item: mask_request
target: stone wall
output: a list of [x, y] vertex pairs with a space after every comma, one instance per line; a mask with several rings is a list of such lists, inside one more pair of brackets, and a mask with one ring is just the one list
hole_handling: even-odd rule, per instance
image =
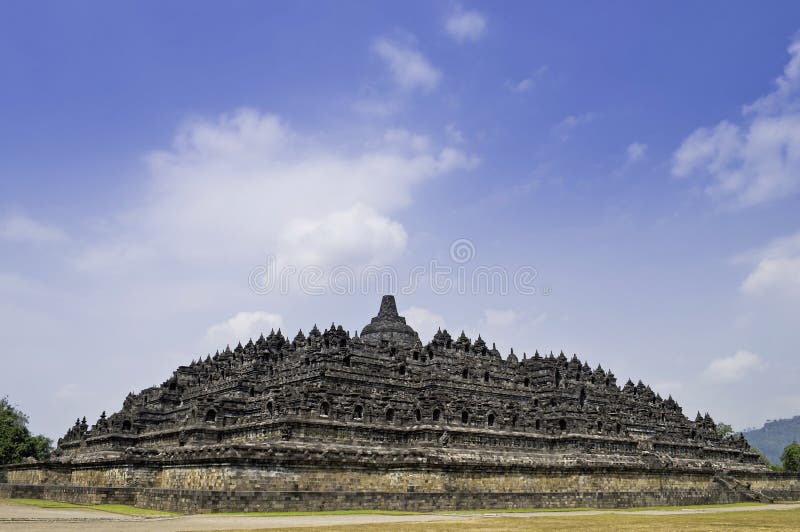
[[34, 485], [6, 484], [0, 486], [0, 497], [38, 498], [88, 504], [116, 503], [186, 513], [218, 511], [310, 511], [356, 509], [373, 509], [417, 511], [487, 509], [589, 507], [617, 507], [704, 504], [738, 502], [742, 499], [717, 487], [650, 491], [536, 492], [405, 492], [357, 491], [232, 491], [206, 490], [148, 489], [113, 487]]
[[[127, 466], [100, 468], [95, 467], [47, 470], [38, 468], [16, 469], [9, 472], [8, 482], [15, 484], [45, 484], [49, 485], [125, 487], [230, 491], [338, 491], [345, 490], [407, 493], [415, 491], [436, 492], [574, 492], [578, 489], [589, 492], [681, 490], [704, 489], [713, 476], [713, 472], [682, 473], [673, 471], [583, 470], [572, 468], [561, 470], [482, 471], [471, 469], [384, 470], [317, 468], [300, 468], [217, 465], [198, 465], [166, 466], [162, 468]], [[769, 484], [769, 480], [759, 479], [764, 484]]]
[[[598, 469], [528, 470], [497, 472], [470, 469], [382, 470], [279, 467], [267, 468], [238, 465], [208, 464], [201, 466], [186, 465], [161, 468], [136, 466], [50, 470], [34, 466], [15, 466], [8, 471], [8, 483], [0, 483], [0, 497], [31, 497], [91, 504], [118, 503], [187, 513], [215, 511], [287, 511], [353, 509], [376, 509], [426, 511], [452, 509], [582, 507], [616, 507], [731, 503], [755, 500], [754, 496], [731, 489], [729, 485], [716, 480], [714, 471], [679, 472], [664, 470], [639, 471], [609, 468]], [[777, 500], [800, 500], [800, 475], [774, 473], [756, 474], [742, 473], [735, 478], [739, 485], [750, 485], [756, 492]]]
[[754, 490], [776, 500], [800, 500], [800, 473], [776, 473], [755, 474], [749, 474], [738, 476], [739, 480], [745, 482]]

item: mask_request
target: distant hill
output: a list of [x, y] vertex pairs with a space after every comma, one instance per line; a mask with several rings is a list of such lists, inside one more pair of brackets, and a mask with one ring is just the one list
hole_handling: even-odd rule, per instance
[[779, 465], [782, 452], [785, 447], [794, 441], [800, 442], [800, 416], [796, 416], [790, 419], [785, 419], [770, 421], [766, 422], [762, 428], [756, 429], [749, 429], [742, 432], [750, 443], [750, 444], [762, 451], [773, 464]]

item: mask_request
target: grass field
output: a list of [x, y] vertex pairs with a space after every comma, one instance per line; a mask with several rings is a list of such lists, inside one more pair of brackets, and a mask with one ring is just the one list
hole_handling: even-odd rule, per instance
[[127, 505], [113, 504], [82, 505], [65, 502], [36, 499], [13, 498], [11, 499], [2, 499], [2, 500], [15, 503], [24, 504], [45, 508], [77, 508], [98, 510], [125, 515], [144, 516], [171, 516], [179, 514], [135, 507]]
[[638, 515], [634, 513], [620, 513], [585, 516], [557, 516], [485, 518], [454, 521], [393, 524], [355, 525], [332, 527], [292, 528], [276, 530], [316, 532], [386, 532], [443, 532], [447, 531], [470, 532], [563, 531], [645, 531], [662, 532], [687, 531], [800, 531], [800, 510], [766, 510], [749, 512], [744, 511], [719, 513], [676, 515]]
[[[399, 532], [456, 531], [461, 532], [484, 531], [548, 531], [552, 530], [617, 531], [745, 531], [800, 531], [800, 508], [779, 509], [780, 505], [762, 505], [742, 503], [736, 504], [677, 507], [654, 507], [607, 510], [567, 508], [550, 509], [476, 510], [457, 512], [436, 512], [440, 514], [474, 514], [528, 512], [537, 512], [536, 516], [507, 516], [489, 517], [464, 515], [453, 520], [400, 523], [380, 523], [365, 525], [327, 526], [308, 528], [290, 528], [269, 530], [360, 532], [394, 531]], [[43, 508], [67, 508], [92, 509], [134, 516], [173, 516], [177, 514], [122, 505], [82, 505], [64, 502], [30, 499], [4, 499], [9, 502], [26, 504]], [[321, 525], [326, 515], [419, 515], [422, 520], [425, 514], [372, 510], [352, 510], [321, 512], [262, 512], [205, 514], [211, 516], [251, 517], [268, 516], [319, 516]], [[591, 514], [571, 515], [559, 515], [561, 512], [591, 511]], [[669, 512], [669, 515], [653, 515], [654, 512]], [[748, 510], [744, 506], [757, 507]]]

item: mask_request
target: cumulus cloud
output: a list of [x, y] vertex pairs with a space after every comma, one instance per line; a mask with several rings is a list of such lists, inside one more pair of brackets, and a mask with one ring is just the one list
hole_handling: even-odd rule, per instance
[[593, 113], [588, 112], [578, 115], [569, 115], [559, 122], [554, 128], [554, 132], [564, 141], [568, 140], [571, 136], [573, 131], [578, 127], [590, 123], [594, 118]]
[[785, 287], [790, 288], [795, 292], [800, 286], [800, 257], [793, 257], [791, 258], [772, 258], [762, 260], [757, 267], [747, 278], [743, 283], [742, 288], [746, 293], [753, 294], [760, 294], [772, 289], [780, 290]]
[[626, 147], [627, 162], [631, 164], [637, 162], [641, 160], [645, 157], [648, 146], [646, 144], [638, 142], [633, 142]]
[[74, 262], [86, 271], [103, 272], [155, 261], [176, 260], [182, 263], [247, 267], [268, 253], [285, 262], [323, 266], [342, 263], [354, 266], [376, 260], [388, 261], [403, 251], [407, 237], [402, 225], [389, 216], [394, 212], [409, 205], [415, 184], [445, 173], [473, 168], [479, 161], [473, 156], [449, 146], [438, 147], [429, 138], [401, 129], [390, 130], [377, 139], [343, 144], [335, 140], [326, 143], [295, 131], [276, 116], [246, 108], [212, 119], [191, 119], [180, 128], [170, 149], [155, 151], [147, 156], [151, 177], [148, 193], [122, 220], [117, 231], [84, 251]]
[[59, 243], [67, 240], [67, 236], [65, 232], [58, 228], [35, 220], [26, 216], [20, 215], [10, 215], [0, 221], [0, 239], [12, 242], [43, 243]]
[[446, 324], [444, 318], [440, 315], [433, 312], [428, 309], [420, 307], [413, 306], [400, 313], [406, 318], [407, 324], [417, 331], [423, 343], [432, 338], [438, 328], [446, 329]]
[[257, 339], [261, 333], [267, 333], [273, 329], [279, 329], [283, 324], [283, 318], [278, 314], [258, 311], [254, 312], [240, 312], [223, 322], [210, 326], [206, 333], [209, 349], [216, 349], [229, 345], [234, 346], [239, 342], [245, 343], [250, 339]]
[[334, 212], [319, 218], [297, 218], [288, 223], [281, 237], [281, 247], [286, 255], [286, 261], [296, 264], [311, 264], [315, 265], [342, 264], [354, 261], [361, 264], [382, 264], [396, 256], [405, 248], [407, 235], [402, 225], [378, 214], [372, 209], [362, 204], [357, 204], [348, 209]]
[[800, 294], [800, 232], [793, 235], [776, 239], [763, 248], [746, 254], [739, 258], [740, 260], [755, 263], [754, 268], [742, 283], [741, 289], [746, 295], [757, 296], [768, 294], [793, 295]]
[[521, 79], [513, 81], [510, 80], [505, 83], [506, 88], [512, 92], [519, 93], [524, 93], [534, 89], [538, 81], [547, 72], [548, 68], [545, 64], [539, 68], [531, 75]]
[[760, 356], [746, 350], [739, 350], [734, 355], [727, 357], [723, 357], [712, 360], [705, 372], [706, 377], [713, 381], [722, 382], [733, 382], [738, 381], [752, 372], [765, 369], [765, 364]]
[[759, 113], [763, 114], [780, 113], [787, 111], [798, 111], [800, 104], [797, 98], [798, 90], [800, 86], [800, 38], [796, 37], [787, 49], [791, 58], [784, 68], [784, 72], [775, 81], [775, 89], [770, 93], [759, 99], [752, 104], [746, 105], [743, 109], [744, 114]]
[[790, 59], [772, 92], [743, 108], [742, 117], [737, 121], [723, 120], [714, 126], [698, 128], [685, 139], [673, 155], [671, 172], [678, 178], [696, 177], [707, 181], [706, 192], [715, 199], [741, 208], [762, 204], [795, 194], [800, 188], [800, 102], [798, 91], [800, 84], [800, 41], [794, 41], [789, 48]]
[[429, 61], [426, 57], [409, 43], [384, 37], [376, 40], [373, 44], [373, 50], [384, 62], [395, 82], [401, 89], [408, 90], [419, 89], [425, 91], [431, 91], [437, 87], [441, 78], [441, 74]]
[[523, 93], [528, 91], [534, 87], [534, 81], [530, 78], [524, 78], [516, 82], [508, 82], [507, 86], [512, 92]]
[[454, 40], [459, 43], [478, 41], [485, 34], [487, 25], [485, 16], [476, 10], [464, 10], [462, 6], [456, 5], [445, 20], [445, 29], [448, 35]]

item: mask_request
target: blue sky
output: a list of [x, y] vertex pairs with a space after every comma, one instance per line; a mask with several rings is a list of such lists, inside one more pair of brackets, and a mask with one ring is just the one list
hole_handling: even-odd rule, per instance
[[[57, 437], [80, 415], [94, 422], [101, 410], [116, 411], [127, 392], [162, 382], [176, 366], [276, 325], [291, 333], [334, 320], [352, 331], [364, 325], [376, 310], [380, 290], [364, 287], [344, 297], [329, 290], [334, 268], [392, 267], [401, 278], [432, 261], [473, 274], [481, 267], [500, 267], [508, 274], [535, 267], [535, 294], [485, 289], [435, 294], [428, 277], [397, 303], [425, 339], [439, 325], [494, 341], [503, 352], [565, 351], [674, 396], [691, 416], [699, 409], [740, 428], [800, 413], [797, 311], [800, 299], [800, 6], [793, 2], [561, 2], [440, 2], [168, 2], [8, 2], [0, 26], [0, 338], [4, 347], [0, 391], [30, 414], [32, 429]], [[285, 293], [253, 291], [248, 279], [271, 255], [281, 269], [318, 267], [328, 290], [311, 296], [294, 282]], [[467, 239], [471, 258], [460, 264], [451, 257], [451, 244]]]

